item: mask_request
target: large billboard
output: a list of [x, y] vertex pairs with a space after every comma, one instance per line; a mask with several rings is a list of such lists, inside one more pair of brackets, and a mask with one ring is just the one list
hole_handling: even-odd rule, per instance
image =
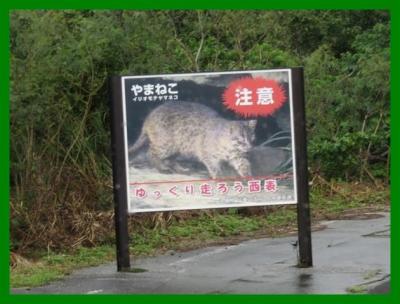
[[120, 78], [122, 95], [124, 151], [128, 213], [192, 209], [275, 205], [297, 203], [293, 110], [292, 81], [291, 69], [266, 70], [138, 76], [125, 76]]

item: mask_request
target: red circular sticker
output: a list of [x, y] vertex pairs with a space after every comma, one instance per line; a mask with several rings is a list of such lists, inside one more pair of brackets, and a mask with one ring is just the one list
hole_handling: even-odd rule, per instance
[[223, 95], [223, 104], [229, 109], [242, 116], [247, 117], [267, 116], [272, 115], [275, 111], [281, 107], [286, 100], [286, 96], [283, 88], [277, 81], [260, 77], [253, 78], [249, 77], [245, 77], [231, 82], [228, 86]]

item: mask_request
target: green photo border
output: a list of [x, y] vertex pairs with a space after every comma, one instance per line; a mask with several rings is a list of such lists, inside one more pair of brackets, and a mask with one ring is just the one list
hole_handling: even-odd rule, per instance
[[[1, 69], [0, 88], [0, 99], [2, 103], [2, 111], [0, 111], [0, 131], [2, 142], [0, 150], [1, 193], [0, 216], [0, 304], [7, 303], [72, 303], [109, 303], [113, 302], [128, 303], [136, 302], [156, 303], [160, 302], [181, 303], [239, 303], [246, 301], [280, 303], [394, 303], [399, 296], [399, 263], [396, 259], [399, 255], [399, 208], [396, 203], [399, 199], [399, 179], [394, 168], [400, 168], [399, 157], [392, 157], [391, 168], [391, 199], [391, 258], [391, 290], [389, 294], [377, 295], [207, 295], [11, 295], [9, 285], [9, 158], [9, 143], [10, 139], [9, 128], [9, 66], [9, 11], [16, 9], [376, 9], [389, 10], [391, 15], [391, 55], [391, 83], [396, 85], [391, 85], [391, 117], [400, 111], [398, 102], [400, 93], [399, 58], [400, 51], [399, 42], [400, 18], [400, 11], [396, 6], [396, 0], [300, 0], [275, 1], [249, 0], [238, 2], [223, 0], [210, 0], [194, 1], [172, 0], [168, 1], [158, 0], [147, 1], [111, 0], [107, 1], [101, 0], [16, 0], [12, 1], [0, 1], [0, 65]], [[399, 154], [399, 120], [391, 119], [391, 155]]]

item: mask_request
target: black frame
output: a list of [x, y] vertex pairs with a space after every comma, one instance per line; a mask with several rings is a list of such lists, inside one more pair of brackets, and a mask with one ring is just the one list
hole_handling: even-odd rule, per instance
[[[129, 248], [128, 219], [127, 177], [125, 167], [126, 162], [124, 144], [123, 105], [121, 80], [121, 76], [111, 76], [109, 83], [111, 118], [111, 129], [113, 173], [115, 213], [116, 248], [117, 256], [117, 270], [122, 272], [131, 270]], [[310, 214], [307, 157], [306, 124], [305, 113], [304, 84], [303, 67], [291, 68], [292, 95], [294, 139], [296, 152], [295, 152], [297, 191], [297, 210], [298, 232], [298, 242], [299, 252], [298, 267], [312, 267], [311, 221]]]

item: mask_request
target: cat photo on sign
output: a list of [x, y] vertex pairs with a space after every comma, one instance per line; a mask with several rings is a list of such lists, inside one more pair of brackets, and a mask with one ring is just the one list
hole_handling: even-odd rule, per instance
[[174, 173], [174, 172], [187, 174], [190, 170], [179, 163], [178, 159], [189, 161], [197, 161], [204, 165], [210, 177], [215, 178], [222, 176], [222, 164], [224, 163], [234, 169], [239, 176], [251, 176], [251, 167], [248, 158], [248, 154], [251, 150], [255, 135], [256, 120], [229, 120], [222, 117], [215, 111], [208, 107], [199, 103], [185, 102], [173, 103], [161, 104], [149, 114], [145, 120], [139, 137], [135, 143], [129, 147], [129, 154], [133, 159], [134, 153], [146, 145], [148, 146], [148, 156], [152, 165], [161, 172]]
[[160, 75], [122, 77], [124, 100], [126, 150], [129, 197], [129, 211], [138, 212], [240, 206], [250, 206], [265, 205], [269, 200], [271, 204], [295, 203], [293, 135], [290, 88], [290, 70], [280, 70]]

